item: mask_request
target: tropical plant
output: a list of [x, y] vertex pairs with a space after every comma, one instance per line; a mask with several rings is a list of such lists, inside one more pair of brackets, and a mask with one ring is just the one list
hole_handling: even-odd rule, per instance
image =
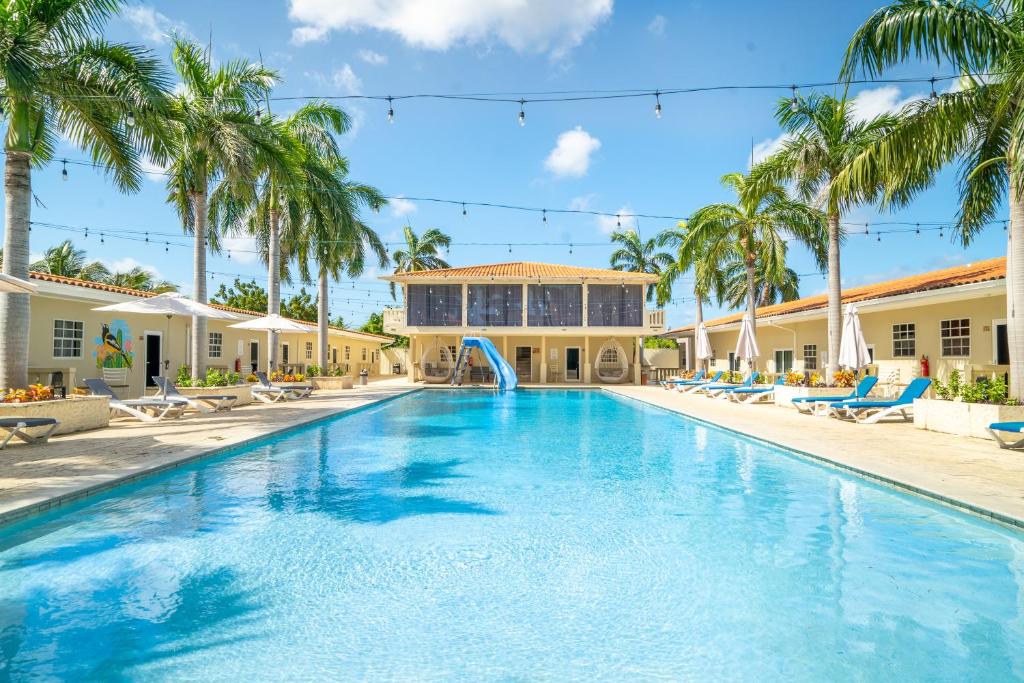
[[313, 299], [312, 295], [302, 288], [299, 293], [293, 295], [281, 303], [279, 309], [279, 314], [286, 317], [298, 320], [311, 322], [317, 320], [318, 308], [317, 304]]
[[[21, 278], [28, 277], [32, 166], [38, 168], [51, 161], [60, 136], [85, 149], [96, 163], [109, 173], [117, 189], [136, 192], [141, 185], [139, 152], [159, 159], [162, 151], [157, 123], [165, 109], [166, 93], [169, 84], [158, 61], [144, 48], [104, 40], [100, 35], [103, 26], [122, 4], [120, 0], [21, 0], [5, 3], [0, 11], [0, 104], [6, 124], [4, 189], [6, 210], [3, 273]], [[13, 293], [0, 300], [0, 386], [27, 385], [29, 329], [29, 296]]]
[[[636, 273], [652, 274], [661, 277], [662, 271], [674, 262], [673, 256], [665, 252], [657, 251], [660, 245], [657, 237], [643, 240], [635, 229], [614, 231], [610, 236], [611, 241], [620, 246], [610, 255], [610, 265], [613, 270]], [[647, 286], [645, 297], [648, 302], [654, 301], [657, 291], [657, 283], [652, 283]]]
[[827, 227], [823, 212], [803, 202], [790, 198], [780, 185], [763, 182], [753, 186], [743, 174], [734, 173], [723, 176], [722, 183], [736, 192], [738, 203], [717, 203], [700, 208], [692, 216], [680, 247], [686, 253], [698, 253], [702, 249], [741, 255], [745, 271], [747, 312], [755, 325], [758, 270], [767, 281], [783, 281], [787, 250], [786, 239], [794, 239], [810, 250], [820, 266], [824, 267]]
[[230, 287], [222, 283], [215, 294], [211, 297], [210, 301], [217, 304], [254, 312], [267, 310], [267, 292], [254, 282], [244, 281], [236, 278]]
[[[758, 307], [799, 299], [799, 275], [791, 268], [786, 266], [774, 273], [768, 273], [760, 269], [755, 272], [755, 302]], [[724, 266], [721, 274], [724, 281], [719, 294], [719, 304], [725, 303], [732, 309], [742, 308], [746, 301], [748, 283], [745, 262], [741, 259], [733, 259]], [[773, 276], [778, 279], [769, 279]]]
[[[410, 226], [404, 226], [403, 232], [406, 245], [404, 249], [395, 250], [392, 255], [396, 274], [403, 273], [449, 268], [449, 264], [440, 255], [440, 250], [449, 248], [451, 241], [450, 236], [435, 228], [428, 229], [421, 235], [417, 235]], [[395, 283], [391, 282], [389, 287], [393, 300], [396, 296]]]
[[848, 80], [863, 72], [871, 78], [906, 60], [934, 59], [963, 73], [957, 91], [939, 94], [906, 108], [897, 127], [857, 159], [837, 182], [844, 184], [843, 191], [856, 197], [855, 188], [884, 184], [883, 206], [903, 206], [932, 184], [939, 169], [959, 158], [960, 209], [955, 222], [960, 241], [966, 245], [997, 216], [1004, 199], [1008, 198], [1009, 214], [1006, 288], [1010, 368], [1009, 394], [1014, 400], [1024, 398], [1024, 317], [1015, 314], [1024, 298], [1024, 247], [1024, 158], [1019, 145], [1024, 124], [1024, 105], [1019, 97], [1024, 79], [1024, 4], [1017, 2], [964, 2], [960, 0], [900, 0], [875, 12], [855, 33], [847, 49], [841, 73]]
[[66, 240], [57, 245], [46, 249], [41, 259], [32, 263], [28, 268], [32, 271], [90, 281], [105, 282], [110, 278], [110, 270], [99, 261], [87, 261], [85, 249], [76, 249], [71, 240]]
[[153, 273], [141, 267], [136, 266], [127, 271], [112, 273], [106, 280], [107, 284], [143, 291], [148, 291], [157, 293], [178, 292], [178, 286], [170, 281], [155, 279]]
[[837, 370], [841, 336], [841, 292], [840, 253], [844, 232], [842, 225], [843, 213], [854, 203], [874, 200], [879, 184], [873, 183], [852, 187], [847, 183], [835, 183], [836, 179], [862, 154], [894, 128], [898, 120], [895, 115], [883, 114], [864, 120], [857, 118], [852, 100], [817, 94], [806, 98], [798, 97], [795, 102], [787, 97], [779, 100], [775, 116], [786, 135], [778, 151], [751, 170], [751, 185], [794, 182], [797, 195], [825, 211], [828, 223], [827, 254], [828, 300], [827, 316], [828, 334], [828, 373]]
[[854, 386], [856, 379], [856, 374], [851, 370], [837, 370], [833, 375], [833, 385], [842, 388], [850, 388]]
[[[287, 165], [288, 157], [272, 127], [260, 124], [260, 104], [277, 77], [276, 73], [257, 64], [235, 59], [214, 68], [209, 57], [198, 44], [175, 38], [171, 57], [181, 83], [171, 101], [170, 123], [172, 142], [168, 182], [169, 202], [174, 205], [186, 230], [195, 236], [193, 298], [202, 303], [207, 302], [206, 273], [207, 245], [219, 249], [217, 227], [221, 218], [210, 211], [211, 185], [216, 184], [214, 191], [223, 196], [244, 197], [253, 195], [259, 170], [270, 165]], [[206, 350], [207, 320], [198, 316], [193, 322], [191, 343], [192, 377], [197, 380], [203, 374]]]

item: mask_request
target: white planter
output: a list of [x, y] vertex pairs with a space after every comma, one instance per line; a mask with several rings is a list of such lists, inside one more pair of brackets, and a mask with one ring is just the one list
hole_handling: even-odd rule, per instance
[[352, 376], [346, 375], [344, 376], [312, 377], [307, 379], [318, 389], [330, 390], [345, 389], [353, 389], [353, 380]]
[[853, 389], [837, 387], [822, 387], [788, 386], [776, 386], [773, 396], [774, 403], [778, 406], [793, 408], [792, 399], [800, 397], [819, 396], [842, 396], [851, 393]]
[[988, 439], [992, 439], [987, 430], [988, 425], [995, 422], [1009, 422], [1024, 421], [1024, 406], [1012, 406], [961, 402], [935, 399], [916, 399], [914, 403], [914, 424], [917, 428], [946, 433]]
[[[176, 387], [179, 392], [183, 395], [189, 397], [201, 395], [227, 395], [238, 396], [233, 406], [242, 406], [252, 403], [252, 398], [251, 385], [247, 384], [241, 384], [222, 387]], [[150, 396], [155, 396], [159, 391], [155, 388], [149, 388], [146, 393]]]
[[63, 434], [107, 427], [110, 419], [109, 398], [96, 396], [85, 396], [48, 401], [25, 403], [0, 403], [0, 417], [7, 418], [24, 417], [35, 418], [39, 417], [46, 418], [51, 417], [57, 419], [59, 424], [54, 434]]

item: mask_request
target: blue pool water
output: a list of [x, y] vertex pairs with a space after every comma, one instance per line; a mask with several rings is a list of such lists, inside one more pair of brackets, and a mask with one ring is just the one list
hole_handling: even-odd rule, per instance
[[134, 484], [0, 531], [0, 680], [572, 680], [1005, 680], [1024, 676], [1024, 536], [655, 408], [593, 392], [524, 391], [503, 395], [470, 391], [425, 391]]

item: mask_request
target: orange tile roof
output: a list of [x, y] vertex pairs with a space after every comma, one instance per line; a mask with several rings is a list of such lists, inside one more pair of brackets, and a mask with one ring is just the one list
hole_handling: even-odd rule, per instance
[[[858, 302], [1002, 279], [1006, 278], [1006, 260], [1004, 256], [963, 265], [924, 273], [907, 277], [847, 289], [842, 292], [842, 304]], [[756, 309], [756, 318], [760, 319], [816, 310], [824, 310], [827, 306], [827, 294], [821, 294]], [[739, 322], [746, 312], [742, 311], [704, 322], [710, 328]], [[693, 330], [693, 324], [670, 330], [667, 334]]]
[[[155, 292], [127, 288], [94, 281], [84, 280], [34, 271], [30, 271], [29, 275], [31, 279], [114, 293], [146, 298], [157, 296]], [[219, 304], [211, 303], [210, 306], [217, 309], [249, 316], [258, 317], [266, 314]], [[392, 338], [331, 325], [329, 328], [351, 334], [370, 337], [391, 343]], [[292, 319], [296, 322], [308, 324], [310, 322]]]
[[395, 280], [449, 278], [454, 279], [489, 278], [507, 278], [528, 280], [540, 278], [555, 279], [599, 279], [620, 280], [625, 279], [655, 282], [658, 277], [651, 274], [532, 262], [510, 262], [502, 263], [400, 273], [384, 277], [381, 279]]

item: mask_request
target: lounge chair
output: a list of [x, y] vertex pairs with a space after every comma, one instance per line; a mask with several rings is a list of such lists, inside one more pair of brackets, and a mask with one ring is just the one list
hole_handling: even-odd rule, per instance
[[749, 404], [755, 403], [767, 399], [771, 399], [777, 386], [785, 385], [785, 375], [780, 375], [772, 385], [766, 386], [761, 386], [739, 387], [725, 392], [729, 399], [735, 402]]
[[258, 386], [254, 388], [254, 392], [267, 393], [271, 393], [283, 391], [287, 393], [286, 399], [294, 399], [304, 398], [310, 396], [314, 389], [313, 385], [303, 384], [291, 384], [287, 386], [275, 385], [270, 381], [265, 372], [256, 372], [255, 374], [259, 382]]
[[742, 383], [738, 385], [734, 384], [716, 384], [706, 385], [698, 388], [697, 392], [703, 392], [706, 397], [713, 398], [727, 399], [730, 392], [741, 388], [751, 388], [759, 375], [759, 373], [755, 371]]
[[706, 374], [704, 369], [697, 371], [693, 377], [689, 379], [683, 379], [681, 378], [664, 380], [660, 382], [661, 386], [666, 389], [670, 389], [677, 385], [701, 381]]
[[907, 411], [912, 411], [914, 400], [923, 396], [930, 386], [932, 379], [920, 377], [913, 380], [903, 391], [897, 399], [888, 401], [851, 400], [828, 404], [830, 413], [840, 418], [849, 417], [862, 424], [873, 424], [878, 422], [882, 419], [899, 413], [904, 421], [910, 420], [910, 416]]
[[1021, 434], [1024, 433], [1024, 422], [1000, 422], [990, 424], [987, 428], [989, 432], [1002, 449], [1018, 449], [1024, 447], [1024, 436], [1013, 442], [1004, 440], [1000, 435], [1000, 432], [1007, 433]]
[[724, 373], [723, 371], [718, 371], [714, 376], [709, 379], [699, 380], [688, 380], [677, 383], [676, 390], [680, 393], [686, 394], [698, 390], [700, 387], [716, 383], [720, 380]]
[[97, 378], [84, 379], [86, 385], [93, 395], [106, 396], [110, 399], [109, 405], [112, 415], [122, 414], [147, 422], [153, 422], [168, 418], [177, 418], [182, 415], [187, 405], [181, 402], [152, 398], [146, 398], [126, 400], [119, 399], [108, 384], [104, 380]]
[[230, 395], [208, 394], [192, 396], [186, 396], [180, 393], [172, 381], [165, 377], [152, 376], [152, 379], [160, 390], [158, 398], [179, 403], [184, 403], [195, 410], [206, 413], [230, 410], [237, 400], [237, 395]]
[[820, 406], [824, 405], [825, 410], [822, 414], [827, 415], [827, 404], [852, 400], [860, 400], [865, 398], [878, 382], [878, 377], [871, 375], [865, 375], [860, 381], [855, 389], [850, 393], [844, 396], [814, 396], [798, 397], [791, 399], [791, 403], [799, 412], [807, 414], [817, 414]]
[[[17, 438], [27, 443], [45, 443], [50, 437], [59, 424], [55, 418], [39, 418], [16, 417], [12, 418], [0, 418], [0, 433], [6, 433], [5, 437], [0, 441], [0, 450], [4, 449], [13, 438]], [[36, 435], [30, 435], [23, 430], [37, 428], [48, 427], [44, 434]]]

